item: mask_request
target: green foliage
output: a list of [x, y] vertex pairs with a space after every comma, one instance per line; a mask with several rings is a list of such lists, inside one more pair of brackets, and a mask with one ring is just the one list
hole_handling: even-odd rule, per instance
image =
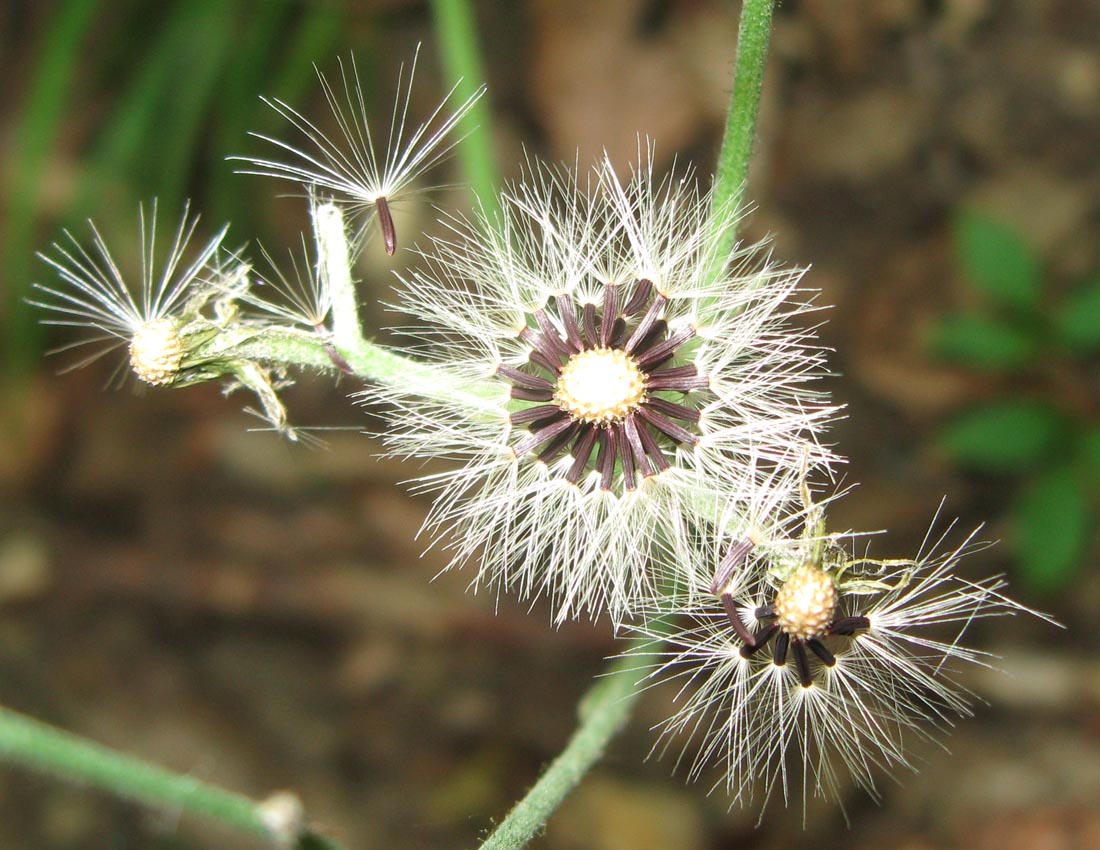
[[0, 310], [0, 330], [9, 371], [24, 372], [38, 362], [41, 334], [24, 301], [38, 269], [33, 261], [46, 187], [63, 139], [85, 165], [67, 187], [72, 223], [84, 218], [91, 209], [132, 210], [137, 201], [156, 195], [166, 208], [178, 208], [186, 197], [202, 196], [204, 209], [215, 220], [233, 219], [248, 230], [253, 223], [246, 189], [226, 179], [232, 170], [220, 157], [247, 144], [246, 130], [268, 127], [276, 117], [257, 99], [260, 92], [295, 100], [314, 80], [312, 62], [337, 52], [346, 29], [341, 4], [302, 4], [287, 0], [175, 0], [162, 4], [70, 0], [52, 5], [31, 58], [30, 83], [16, 106], [11, 190], [0, 203], [0, 242], [4, 276], [11, 282]]
[[941, 434], [941, 444], [960, 464], [977, 471], [995, 473], [1012, 473], [1039, 465], [1056, 450], [1066, 430], [1061, 413], [1045, 404], [1025, 399], [1008, 398], [966, 410], [946, 427]]
[[1054, 314], [1054, 327], [1059, 341], [1071, 352], [1076, 355], [1087, 355], [1100, 351], [1100, 277], [1092, 277], [1067, 296], [1056, 308]]
[[1094, 425], [1079, 435], [1076, 455], [1085, 486], [1093, 493], [1100, 494], [1100, 426]]
[[1098, 519], [1096, 500], [1100, 493], [1100, 423], [1092, 421], [1094, 405], [1079, 403], [1091, 396], [1096, 365], [1087, 359], [1100, 351], [1100, 277], [1093, 276], [1058, 299], [1045, 286], [1038, 259], [1021, 235], [978, 211], [965, 211], [954, 220], [954, 241], [958, 266], [984, 307], [943, 317], [929, 335], [928, 345], [939, 357], [987, 376], [996, 382], [990, 396], [957, 414], [941, 431], [938, 444], [960, 465], [976, 472], [1013, 478], [1018, 481], [1010, 516], [1010, 538], [1022, 577], [1037, 591], [1052, 592], [1067, 588], [1082, 564]]
[[1029, 333], [986, 316], [980, 315], [957, 314], [943, 319], [933, 328], [929, 341], [935, 353], [941, 357], [980, 371], [999, 372], [1016, 370], [1028, 364], [1036, 354], [1036, 342]]
[[27, 370], [38, 357], [38, 333], [23, 297], [27, 291], [25, 282], [30, 274], [30, 259], [36, 213], [37, 187], [42, 184], [64, 115], [71, 82], [75, 75], [87, 31], [97, 11], [97, 0], [74, 0], [60, 5], [41, 41], [25, 104], [17, 122], [13, 155], [15, 167], [10, 169], [11, 185], [5, 205], [7, 222], [2, 241], [7, 275], [11, 283], [7, 300], [3, 307], [5, 345], [9, 368], [19, 372]]
[[1020, 563], [1025, 566], [1023, 576], [1033, 589], [1050, 592], [1066, 588], [1079, 570], [1082, 554], [1086, 547], [1092, 520], [1087, 499], [1071, 467], [1067, 464], [1045, 469], [1033, 479], [1025, 483], [1018, 495], [1012, 510], [1013, 540]]
[[1042, 275], [1038, 259], [1024, 240], [1012, 230], [994, 219], [975, 211], [964, 211], [955, 219], [954, 230], [957, 257], [962, 271], [975, 288], [999, 305], [1022, 310], [1031, 310], [1039, 305], [1042, 287]]

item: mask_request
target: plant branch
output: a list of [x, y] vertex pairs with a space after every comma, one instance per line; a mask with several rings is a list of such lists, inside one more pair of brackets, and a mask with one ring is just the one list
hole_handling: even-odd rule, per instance
[[348, 248], [343, 217], [340, 207], [333, 203], [312, 201], [311, 209], [318, 262], [317, 275], [329, 292], [332, 301], [333, 335], [336, 345], [344, 346], [362, 339], [362, 330], [358, 310], [357, 294], [351, 274], [350, 254]]
[[593, 685], [580, 701], [578, 712], [580, 722], [564, 750], [556, 757], [537, 782], [515, 806], [481, 846], [480, 850], [520, 850], [541, 830], [554, 812], [604, 753], [609, 743], [628, 721], [639, 694], [632, 671], [637, 667], [637, 659], [625, 656], [612, 664], [607, 674]]
[[0, 707], [0, 759], [59, 778], [85, 784], [150, 807], [188, 813], [219, 822], [234, 830], [267, 840], [271, 845], [306, 850], [342, 850], [341, 845], [306, 828], [293, 818], [288, 821], [278, 816], [274, 797], [269, 805], [126, 755], [7, 709]]
[[[712, 215], [737, 209], [743, 201], [756, 128], [763, 79], [770, 37], [774, 0], [743, 0], [739, 30], [733, 85], [724, 137], [717, 164], [712, 197]], [[736, 241], [736, 230], [732, 227], [725, 236], [727, 242], [722, 253], [726, 254]]]
[[[625, 725], [639, 695], [632, 671], [635, 659], [628, 653], [613, 665], [607, 676], [590, 689], [580, 705], [580, 724], [565, 748], [526, 795], [482, 845], [480, 850], [520, 850], [544, 827], [548, 819], [603, 754], [608, 744]], [[719, 157], [712, 197], [712, 215], [728, 215], [741, 204], [752, 150], [771, 27], [774, 0], [744, 0], [739, 31], [734, 84], [723, 144]], [[731, 227], [726, 230], [721, 256], [727, 255], [736, 241], [736, 229]], [[437, 9], [445, 3], [437, 0]]]

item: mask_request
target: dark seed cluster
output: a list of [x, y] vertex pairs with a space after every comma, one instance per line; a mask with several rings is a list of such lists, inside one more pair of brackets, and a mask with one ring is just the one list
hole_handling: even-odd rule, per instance
[[[525, 327], [520, 336], [530, 349], [527, 369], [501, 365], [496, 373], [512, 384], [511, 398], [536, 403], [511, 415], [512, 425], [526, 427], [529, 433], [513, 447], [517, 457], [534, 451], [543, 462], [550, 462], [568, 454], [574, 459], [565, 476], [572, 483], [578, 483], [589, 468], [599, 470], [601, 489], [612, 490], [618, 468], [625, 490], [636, 489], [639, 476], [645, 478], [670, 468], [669, 451], [674, 445], [694, 446], [699, 436], [692, 428], [699, 422], [699, 410], [669, 400], [660, 394], [687, 393], [709, 387], [709, 380], [693, 365], [676, 365], [674, 359], [681, 347], [696, 335], [690, 327], [671, 333], [664, 316], [668, 301], [648, 279], [638, 279], [627, 299], [618, 284], [605, 284], [600, 304], [577, 305], [569, 295], [559, 295], [533, 314], [534, 327]], [[626, 403], [616, 406], [611, 398], [608, 410], [597, 418], [581, 415], [565, 399], [569, 387], [563, 387], [563, 370], [584, 352], [607, 352], [616, 364], [626, 363], [640, 374], [641, 390]]]
[[[719, 598], [731, 627], [743, 645], [740, 651], [743, 658], [750, 658], [775, 638], [772, 654], [773, 664], [784, 667], [789, 655], [793, 657], [802, 687], [807, 688], [813, 686], [813, 673], [808, 649], [826, 668], [836, 665], [836, 656], [827, 646], [824, 639], [831, 636], [850, 638], [858, 632], [870, 628], [870, 619], [865, 616], [835, 616], [835, 610], [816, 635], [806, 637], [803, 633], [795, 634], [783, 627], [779, 621], [784, 619], [777, 610], [776, 602], [755, 608], [754, 619], [763, 624], [754, 633], [741, 618], [736, 601], [726, 586], [740, 563], [747, 557], [752, 548], [752, 542], [744, 540], [733, 545], [719, 566], [711, 590]], [[784, 592], [780, 589], [777, 600]]]

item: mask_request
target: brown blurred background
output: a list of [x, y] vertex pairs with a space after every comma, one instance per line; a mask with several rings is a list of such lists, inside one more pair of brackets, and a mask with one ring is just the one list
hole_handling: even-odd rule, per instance
[[[282, 787], [298, 791], [314, 819], [356, 850], [472, 848], [562, 746], [574, 723], [574, 703], [616, 645], [605, 624], [549, 628], [546, 610], [464, 593], [468, 575], [434, 577], [446, 559], [412, 539], [428, 505], [397, 484], [417, 471], [376, 457], [380, 446], [356, 430], [376, 424], [345, 397], [358, 387], [304, 376], [286, 398], [294, 424], [350, 428], [327, 433], [328, 450], [309, 451], [282, 442], [212, 386], [184, 391], [102, 392], [110, 364], [61, 375], [39, 352], [70, 337], [40, 331], [20, 301], [29, 280], [49, 279], [33, 253], [90, 214], [121, 254], [135, 229], [137, 200], [160, 194], [166, 213], [190, 196], [208, 232], [232, 218], [231, 243], [292, 244], [305, 221], [301, 202], [270, 181], [233, 174], [227, 155], [259, 151], [244, 132], [285, 130], [256, 95], [279, 95], [316, 120], [327, 114], [309, 62], [334, 72], [336, 56], [353, 48], [385, 122], [399, 65], [424, 41], [413, 107], [423, 117], [443, 92], [428, 6], [418, 2], [73, 1], [0, 7], [0, 93], [5, 364], [0, 430], [0, 703], [257, 798]], [[835, 507], [833, 528], [892, 529], [875, 553], [900, 558], [915, 552], [942, 495], [966, 528], [987, 519], [986, 538], [1012, 537], [1006, 510], [1023, 477], [968, 474], [939, 447], [939, 430], [968, 403], [1020, 390], [1014, 375], [990, 375], [937, 360], [928, 350], [929, 327], [974, 300], [952, 251], [952, 222], [960, 209], [978, 209], [1019, 231], [1053, 281], [1083, 280], [1100, 267], [1100, 3], [1068, 0], [790, 0], [779, 5], [749, 195], [757, 204], [746, 235], [773, 235], [776, 257], [813, 267], [806, 280], [832, 308], [821, 336], [833, 350], [831, 390], [848, 411], [833, 433], [855, 491]], [[646, 756], [673, 694], [657, 690], [645, 697], [631, 728], [534, 845], [551, 850], [729, 850], [733, 848], [1100, 849], [1100, 669], [1093, 654], [1100, 592], [1092, 526], [1071, 580], [1044, 593], [1024, 576], [1016, 595], [1066, 621], [1067, 632], [1016, 619], [973, 630], [975, 642], [1002, 656], [1009, 676], [975, 675], [966, 681], [991, 702], [951, 733], [945, 749], [914, 743], [921, 774], [883, 778], [881, 807], [854, 790], [847, 799], [850, 827], [836, 806], [811, 802], [804, 830], [799, 809], [746, 813]], [[605, 149], [624, 166], [635, 155], [639, 132], [655, 139], [664, 167], [676, 158], [708, 173], [716, 155], [730, 83], [737, 5], [716, 0], [543, 0], [531, 3], [477, 2], [501, 170], [514, 175], [524, 153], [585, 164]], [[78, 788], [0, 767], [0, 844], [8, 848], [227, 848], [247, 845], [208, 826], [145, 812]], [[360, 264], [364, 301], [385, 298], [392, 279], [377, 250]], [[1019, 570], [1002, 545], [971, 559], [973, 575]], [[431, 227], [432, 209], [422, 200], [400, 210], [404, 230]], [[461, 190], [432, 195], [441, 206], [465, 203]], [[1084, 385], [1095, 427], [1097, 385]], [[367, 309], [372, 328], [387, 320], [380, 308]], [[453, 165], [432, 182], [457, 181]]]

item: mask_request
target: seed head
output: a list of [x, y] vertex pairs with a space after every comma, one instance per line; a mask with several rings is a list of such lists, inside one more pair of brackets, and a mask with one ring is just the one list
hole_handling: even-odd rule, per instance
[[176, 320], [170, 317], [163, 317], [144, 322], [135, 332], [129, 346], [130, 364], [135, 375], [145, 383], [155, 386], [170, 385], [178, 373], [182, 361], [183, 349]]
[[[956, 575], [960, 558], [982, 547], [969, 536], [956, 547], [944, 547], [944, 535], [930, 538], [914, 560], [878, 560], [850, 555], [858, 535], [826, 535], [821, 510], [807, 510], [811, 522], [800, 539], [762, 541], [747, 550], [738, 531], [724, 539], [722, 528], [698, 542], [699, 553], [712, 559], [694, 558], [696, 587], [714, 592], [699, 592], [679, 608], [680, 626], [670, 634], [655, 600], [633, 630], [653, 641], [631, 653], [652, 658], [653, 669], [645, 679], [676, 681], [679, 709], [661, 725], [662, 749], [679, 736], [690, 776], [697, 779], [715, 765], [733, 802], [764, 804], [775, 797], [786, 803], [818, 796], [840, 798], [853, 782], [877, 798], [881, 773], [914, 768], [906, 750], [910, 737], [934, 738], [936, 732], [971, 714], [973, 696], [959, 679], [961, 665], [989, 665], [991, 656], [966, 644], [965, 629], [982, 618], [1036, 613], [1003, 595], [1004, 581], [998, 576], [973, 581]], [[784, 549], [802, 554], [802, 562], [777, 588], [772, 570]], [[828, 563], [819, 559], [828, 548]]]
[[729, 505], [734, 512], [750, 503], [781, 504], [798, 496], [796, 481], [773, 474], [780, 458], [805, 457], [813, 469], [830, 461], [815, 435], [832, 410], [803, 382], [819, 371], [821, 351], [786, 320], [810, 308], [797, 295], [801, 270], [775, 268], [755, 246], [730, 252], [722, 246], [738, 218], [733, 209], [711, 214], [711, 199], [691, 173], [656, 179], [649, 150], [626, 180], [604, 158], [588, 176], [532, 163], [529, 174], [501, 195], [501, 213], [445, 220], [449, 233], [432, 241], [417, 269], [403, 279], [398, 308], [420, 320], [407, 330], [436, 368], [431, 376], [415, 374], [370, 388], [363, 397], [383, 402], [393, 422], [386, 439], [396, 455], [459, 461], [457, 467], [422, 478], [415, 485], [438, 493], [427, 531], [453, 540], [453, 567], [472, 561], [478, 569], [473, 584], [513, 590], [523, 597], [547, 596], [556, 620], [608, 611], [617, 624], [660, 591], [662, 570], [680, 570], [697, 523], [712, 523]]
[[149, 212], [144, 205], [139, 208], [140, 275], [125, 274], [95, 226], [90, 221], [91, 243], [88, 247], [66, 230], [64, 242], [53, 244], [51, 252], [38, 255], [59, 275], [60, 285], [33, 284], [42, 295], [30, 302], [55, 314], [43, 324], [85, 328], [89, 335], [62, 347], [59, 352], [86, 345], [97, 346], [68, 369], [82, 367], [125, 344], [129, 349], [129, 365], [138, 378], [148, 384], [160, 386], [173, 382], [183, 359], [181, 328], [186, 317], [194, 317], [199, 307], [216, 289], [216, 256], [226, 231], [225, 227], [190, 258], [189, 244], [198, 222], [185, 204], [181, 220], [166, 252], [159, 247], [157, 203], [154, 199]]
[[638, 408], [645, 397], [646, 377], [632, 356], [621, 350], [602, 347], [583, 351], [572, 356], [561, 370], [553, 400], [576, 421], [599, 425], [621, 422]]
[[804, 565], [796, 570], [782, 585], [776, 595], [774, 604], [776, 621], [782, 631], [792, 638], [807, 640], [821, 636], [834, 618], [837, 605], [837, 591], [834, 579], [827, 573], [813, 565]]

